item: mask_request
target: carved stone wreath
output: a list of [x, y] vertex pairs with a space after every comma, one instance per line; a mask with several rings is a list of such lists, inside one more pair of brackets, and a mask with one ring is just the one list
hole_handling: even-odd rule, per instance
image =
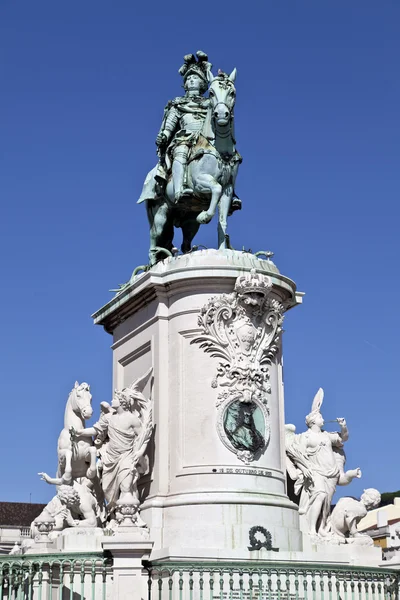
[[[268, 530], [261, 526], [252, 526], [249, 531], [249, 538], [250, 546], [248, 546], [248, 551], [257, 551], [262, 549], [260, 548], [264, 548], [269, 551], [279, 551], [279, 548], [272, 547], [272, 538], [271, 534]], [[263, 539], [259, 539], [261, 535]]]
[[[221, 359], [211, 386], [221, 390], [217, 397], [218, 416], [217, 429], [223, 443], [243, 461], [247, 463], [257, 458], [267, 447], [269, 440], [269, 421], [268, 396], [271, 392], [269, 366], [278, 351], [279, 347], [284, 308], [271, 294], [273, 288], [271, 278], [253, 271], [237, 277], [233, 294], [212, 297], [201, 310], [198, 320], [202, 333], [191, 341], [212, 356]], [[243, 441], [244, 448], [231, 439], [223, 425], [227, 410], [233, 401], [239, 402], [249, 405], [238, 411], [237, 427], [247, 429], [249, 442]], [[249, 414], [258, 407], [264, 416], [264, 432], [259, 432]], [[262, 436], [264, 440], [263, 447], [254, 452], [246, 447], [246, 443], [254, 449], [261, 441]], [[232, 434], [235, 424], [230, 423], [230, 430]]]

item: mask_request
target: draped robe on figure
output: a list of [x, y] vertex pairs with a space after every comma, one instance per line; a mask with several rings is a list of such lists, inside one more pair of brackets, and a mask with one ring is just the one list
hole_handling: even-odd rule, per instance
[[128, 477], [132, 477], [132, 468], [134, 464], [134, 457], [135, 441], [137, 436], [136, 432], [132, 429], [128, 431], [123, 431], [117, 428], [115, 422], [115, 415], [107, 414], [101, 417], [94, 427], [100, 436], [108, 435], [108, 441], [101, 447], [101, 454], [103, 467], [102, 476], [102, 485], [106, 500], [109, 505], [113, 505], [118, 499], [120, 492], [121, 483]]
[[343, 444], [341, 437], [338, 433], [331, 433], [323, 431], [312, 436], [318, 436], [318, 444], [314, 447], [308, 445], [307, 439], [311, 434], [307, 432], [300, 435], [300, 444], [303, 449], [303, 453], [307, 456], [308, 466], [314, 480], [310, 482], [302, 477], [295, 483], [295, 492], [297, 486], [302, 486], [300, 499], [299, 514], [307, 514], [311, 506], [317, 498], [323, 495], [324, 499], [321, 514], [321, 520], [322, 530], [326, 525], [327, 520], [330, 513], [331, 503], [337, 485], [340, 477], [340, 469], [336, 455], [335, 448], [341, 448]]

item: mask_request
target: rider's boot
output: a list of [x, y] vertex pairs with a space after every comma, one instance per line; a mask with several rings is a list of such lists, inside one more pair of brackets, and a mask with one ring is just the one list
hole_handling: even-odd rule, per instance
[[234, 190], [233, 192], [231, 204], [231, 209], [232, 211], [237, 210], [241, 210], [242, 206], [242, 202], [240, 198], [236, 195], [236, 191]]
[[193, 190], [189, 188], [183, 188], [187, 163], [188, 153], [189, 150], [187, 146], [179, 146], [175, 151], [174, 155], [174, 159], [172, 167], [172, 174], [175, 196], [175, 202], [177, 202], [183, 198], [183, 197], [193, 195]]

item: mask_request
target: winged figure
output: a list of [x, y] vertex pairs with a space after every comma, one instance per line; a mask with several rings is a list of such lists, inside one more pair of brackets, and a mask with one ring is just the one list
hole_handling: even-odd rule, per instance
[[103, 402], [101, 415], [99, 421], [90, 428], [85, 429], [85, 435], [95, 436], [101, 459], [102, 485], [109, 513], [117, 504], [139, 505], [137, 482], [143, 469], [143, 459], [153, 428], [153, 403], [152, 399], [147, 400], [143, 394], [144, 389], [152, 374], [152, 369], [149, 369], [145, 375], [137, 380], [129, 387], [115, 391], [111, 406]]
[[324, 420], [320, 411], [324, 396], [322, 388], [320, 388], [314, 398], [310, 412], [306, 417], [307, 432], [296, 434], [295, 425], [286, 425], [286, 449], [288, 474], [295, 483], [294, 488], [296, 494], [300, 494], [300, 501], [299, 514], [304, 515], [307, 532], [313, 535], [325, 536], [329, 529], [328, 524], [332, 499], [337, 485], [347, 485], [356, 477], [361, 477], [360, 468], [344, 472], [345, 458], [343, 444], [347, 441], [349, 436], [346, 421], [342, 417], [335, 420], [340, 425], [341, 432], [328, 432], [323, 429]]

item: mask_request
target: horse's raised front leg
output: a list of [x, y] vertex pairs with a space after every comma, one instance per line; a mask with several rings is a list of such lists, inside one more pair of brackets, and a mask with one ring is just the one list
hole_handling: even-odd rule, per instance
[[45, 472], [40, 472], [41, 479], [45, 481], [50, 484], [57, 485], [70, 484], [72, 481], [72, 450], [62, 449], [64, 450], [59, 450], [58, 461], [58, 466], [57, 475], [55, 478], [49, 477]]
[[202, 188], [209, 189], [211, 193], [211, 199], [210, 204], [208, 210], [201, 212], [197, 217], [197, 222], [200, 224], [204, 224], [209, 223], [215, 214], [217, 206], [221, 196], [222, 191], [222, 187], [215, 179], [212, 175], [204, 174], [198, 174], [197, 182]]
[[90, 464], [88, 469], [86, 473], [87, 478], [90, 479], [94, 479], [97, 473], [96, 466], [96, 460], [97, 454], [96, 447], [93, 446], [89, 448], [88, 453], [88, 458], [90, 458]]
[[227, 221], [229, 210], [231, 204], [233, 192], [233, 186], [229, 184], [224, 190], [221, 196], [219, 207], [218, 237], [218, 245], [219, 249], [224, 249], [229, 248], [229, 243], [227, 243]]

